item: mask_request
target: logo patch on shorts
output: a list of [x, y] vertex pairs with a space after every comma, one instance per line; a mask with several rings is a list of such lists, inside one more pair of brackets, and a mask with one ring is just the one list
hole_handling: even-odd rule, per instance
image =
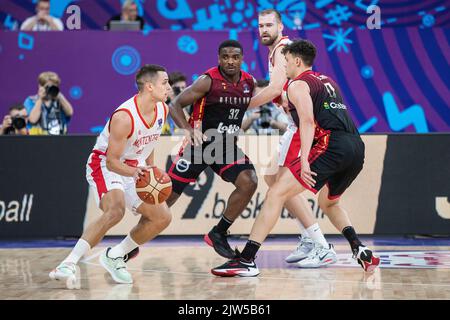
[[176, 164], [176, 168], [178, 172], [186, 172], [189, 168], [191, 164], [190, 162], [185, 159], [179, 159]]

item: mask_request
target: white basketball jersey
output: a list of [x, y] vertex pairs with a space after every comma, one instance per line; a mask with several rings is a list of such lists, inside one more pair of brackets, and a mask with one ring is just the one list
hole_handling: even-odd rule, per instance
[[269, 78], [271, 78], [272, 71], [274, 66], [274, 57], [273, 57], [277, 49], [291, 43], [291, 41], [287, 36], [283, 36], [273, 49], [270, 53], [269, 51], [268, 62]]
[[[162, 102], [158, 102], [155, 106], [155, 117], [151, 123], [148, 124], [138, 109], [136, 99], [138, 95], [135, 95], [116, 109], [113, 114], [117, 112], [127, 112], [132, 120], [132, 126], [123, 155], [121, 156], [121, 160], [126, 163], [133, 166], [144, 166], [146, 165], [145, 161], [153, 151], [160, 135], [168, 113], [168, 108], [166, 104]], [[97, 139], [94, 149], [106, 154], [109, 142], [109, 135], [110, 119]]]

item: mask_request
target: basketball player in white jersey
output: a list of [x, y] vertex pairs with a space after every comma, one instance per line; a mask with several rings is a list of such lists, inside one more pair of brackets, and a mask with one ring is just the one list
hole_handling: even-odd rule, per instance
[[[272, 101], [280, 106], [287, 107], [286, 99], [283, 95], [283, 87], [287, 81], [286, 70], [286, 61], [285, 57], [281, 52], [284, 46], [290, 42], [287, 36], [282, 36], [283, 26], [280, 13], [273, 9], [268, 9], [260, 12], [258, 18], [259, 32], [261, 43], [269, 48], [268, 65], [270, 80], [270, 84], [252, 98], [249, 107], [256, 107]], [[290, 198], [284, 205], [286, 209], [298, 219], [301, 233], [301, 237], [297, 248], [286, 258], [286, 262], [291, 263], [296, 263], [300, 267], [318, 267], [337, 262], [336, 254], [332, 246], [326, 241], [318, 224], [314, 218], [311, 206], [303, 195], [299, 194], [294, 197]], [[281, 170], [300, 155], [300, 134], [297, 127], [292, 120], [280, 141], [277, 165], [281, 168], [274, 174], [270, 172], [264, 176], [266, 183], [270, 186], [276, 181]], [[319, 251], [322, 259], [317, 259]]]
[[79, 261], [88, 251], [99, 243], [110, 228], [117, 224], [123, 218], [126, 207], [134, 213], [141, 216], [138, 223], [121, 243], [103, 251], [99, 258], [101, 264], [111, 275], [116, 283], [133, 283], [132, 277], [126, 267], [126, 254], [155, 237], [168, 226], [171, 220], [171, 215], [168, 207], [165, 202], [157, 205], [150, 205], [142, 202], [136, 193], [135, 182], [142, 175], [144, 170], [154, 163], [153, 153], [168, 113], [168, 107], [164, 104], [171, 89], [168, 80], [168, 75], [163, 67], [155, 65], [145, 65], [137, 72], [136, 81], [139, 92], [116, 109], [98, 138], [86, 165], [87, 171], [86, 178], [95, 193], [97, 203], [104, 213], [88, 226], [70, 254], [49, 274], [51, 279], [65, 280], [68, 288], [79, 287], [79, 270], [76, 266]]

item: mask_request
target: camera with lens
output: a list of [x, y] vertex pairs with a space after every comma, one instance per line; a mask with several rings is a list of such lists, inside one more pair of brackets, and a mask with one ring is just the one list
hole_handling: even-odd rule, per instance
[[181, 92], [182, 91], [180, 87], [176, 86], [175, 86], [171, 89], [173, 89], [174, 96], [178, 96]]
[[60, 91], [59, 87], [55, 85], [47, 85], [45, 88], [46, 93], [46, 97], [53, 100], [57, 100], [56, 99]]
[[4, 133], [5, 135], [14, 134], [15, 132], [15, 130], [20, 130], [26, 127], [26, 118], [22, 116], [18, 115], [16, 116], [11, 118], [12, 123], [9, 127], [5, 129]]
[[262, 105], [260, 109], [260, 115], [261, 115], [260, 119], [261, 127], [265, 129], [270, 127], [271, 116], [271, 112], [270, 108], [266, 105]]
[[18, 130], [23, 129], [26, 125], [26, 121], [25, 117], [21, 116], [16, 116], [12, 118], [12, 127]]

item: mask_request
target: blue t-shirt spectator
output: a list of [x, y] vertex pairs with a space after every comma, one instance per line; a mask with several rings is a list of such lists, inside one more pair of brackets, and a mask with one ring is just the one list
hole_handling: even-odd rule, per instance
[[[28, 123], [29, 135], [45, 135], [47, 134], [54, 135], [67, 134], [67, 126], [70, 120], [70, 116], [67, 116], [60, 104], [58, 100], [50, 100], [48, 101], [43, 101], [41, 108], [41, 115], [37, 123], [33, 124]], [[28, 114], [31, 114], [31, 112], [35, 106], [38, 99], [37, 95], [26, 97], [24, 104]]]

